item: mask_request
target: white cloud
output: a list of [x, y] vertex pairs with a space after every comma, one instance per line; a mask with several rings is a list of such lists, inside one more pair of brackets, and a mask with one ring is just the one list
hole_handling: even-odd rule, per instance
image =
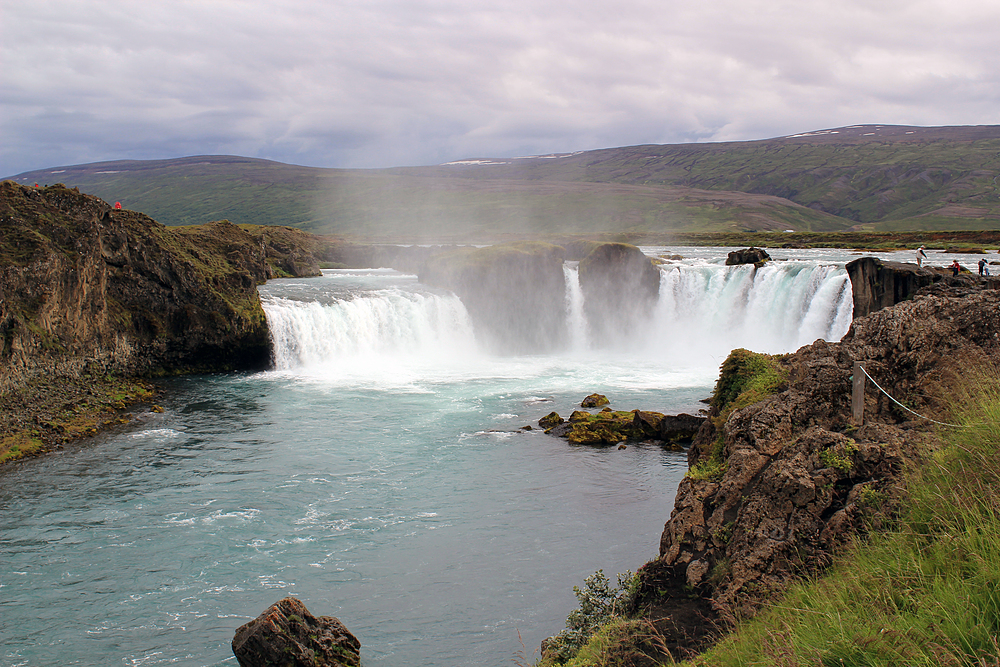
[[125, 0], [0, 0], [0, 133], [0, 173], [9, 174], [32, 168], [116, 158], [158, 158], [203, 153], [236, 153], [311, 165], [367, 167], [433, 163], [473, 156], [508, 156], [644, 143], [754, 139], [854, 123], [1000, 124], [994, 42], [1000, 31], [1000, 3], [975, 0], [839, 1], [796, 0], [617, 1], [343, 0], [132, 2]]

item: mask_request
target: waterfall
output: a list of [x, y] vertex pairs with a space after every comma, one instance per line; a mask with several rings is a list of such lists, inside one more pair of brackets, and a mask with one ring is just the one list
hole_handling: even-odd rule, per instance
[[[576, 262], [564, 263], [564, 313], [567, 335], [563, 354], [587, 352], [607, 358], [634, 359], [636, 355], [682, 366], [716, 367], [737, 346], [768, 353], [790, 352], [817, 339], [840, 340], [851, 323], [853, 306], [850, 281], [842, 265], [809, 261], [771, 262], [760, 268], [688, 262], [660, 266], [660, 293], [656, 305], [623, 325], [630, 336], [599, 344], [592, 340]], [[260, 289], [271, 332], [275, 367], [280, 370], [317, 368], [320, 374], [364, 378], [374, 375], [403, 377], [408, 369], [472, 368], [467, 361], [482, 354], [473, 323], [463, 303], [454, 294], [430, 290], [416, 281], [416, 277], [389, 271], [346, 271], [303, 282], [272, 281]], [[511, 322], [511, 331], [517, 331], [517, 322]]]
[[474, 350], [475, 343], [472, 325], [462, 303], [454, 295], [438, 295], [389, 288], [373, 292], [358, 294], [324, 303], [317, 300], [308, 301], [264, 294], [262, 302], [271, 332], [275, 368], [282, 369], [331, 363], [374, 363], [400, 357], [417, 357], [430, 361]]
[[566, 284], [565, 295], [567, 326], [570, 351], [581, 351], [587, 348], [587, 324], [584, 309], [584, 297], [579, 281], [578, 262], [564, 262], [563, 269]]
[[724, 354], [737, 347], [772, 353], [792, 351], [819, 338], [832, 341], [839, 340], [849, 328], [853, 309], [851, 285], [843, 267], [802, 262], [771, 262], [760, 268], [749, 265], [730, 267], [714, 265], [697, 266], [675, 265], [662, 268], [660, 292], [650, 344], [675, 354], [694, 355], [701, 353]]

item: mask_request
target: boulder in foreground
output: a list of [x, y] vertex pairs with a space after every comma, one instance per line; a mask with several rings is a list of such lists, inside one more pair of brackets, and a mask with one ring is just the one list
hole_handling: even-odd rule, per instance
[[272, 666], [293, 667], [360, 667], [360, 641], [336, 618], [328, 616], [314, 617], [298, 598], [286, 597], [265, 610], [259, 617], [237, 629], [232, 644], [232, 649], [241, 667], [259, 667]]

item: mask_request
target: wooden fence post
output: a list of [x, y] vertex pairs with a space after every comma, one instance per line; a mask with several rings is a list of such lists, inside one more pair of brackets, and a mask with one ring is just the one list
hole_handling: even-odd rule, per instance
[[857, 426], [863, 425], [864, 403], [864, 395], [866, 383], [866, 376], [864, 372], [865, 367], [864, 362], [855, 361], [853, 365], [852, 402], [852, 421]]

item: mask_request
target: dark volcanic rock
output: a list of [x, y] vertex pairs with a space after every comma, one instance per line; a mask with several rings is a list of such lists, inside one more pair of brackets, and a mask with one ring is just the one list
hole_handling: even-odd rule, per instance
[[579, 264], [579, 274], [580, 286], [585, 298], [584, 305], [593, 340], [598, 343], [630, 337], [634, 332], [647, 324], [659, 294], [660, 272], [653, 263], [638, 247], [622, 243], [606, 243], [598, 246]]
[[64, 413], [73, 408], [69, 396], [88, 383], [109, 385], [120, 379], [190, 372], [207, 372], [265, 367], [270, 361], [270, 341], [257, 290], [259, 284], [276, 275], [319, 274], [318, 257], [326, 252], [329, 242], [297, 230], [282, 228], [244, 228], [226, 221], [170, 229], [137, 212], [113, 208], [107, 202], [61, 185], [31, 189], [7, 180], [0, 185], [0, 405], [0, 437], [28, 431], [44, 445], [72, 437], [56, 426], [50, 411], [56, 406]]
[[225, 221], [201, 227], [170, 229], [134, 211], [116, 210], [101, 200], [64, 187], [28, 188], [7, 181], [0, 185], [0, 333], [5, 344], [0, 352], [1, 392], [26, 383], [34, 373], [79, 375], [86, 366], [92, 371], [128, 375], [183, 371], [257, 367], [268, 364], [270, 349], [266, 322], [255, 287], [272, 275], [261, 243], [245, 231]]
[[479, 338], [496, 351], [504, 353], [542, 352], [558, 347], [566, 337], [565, 306], [565, 277], [563, 271], [563, 248], [535, 241], [481, 248], [461, 248], [433, 255], [425, 261], [419, 273], [420, 282], [449, 289], [460, 297], [471, 317]]
[[985, 277], [965, 273], [954, 277], [949, 269], [925, 267], [921, 268], [909, 263], [885, 262], [873, 257], [864, 257], [848, 263], [846, 267], [851, 281], [854, 305], [854, 318], [859, 318], [879, 310], [910, 299], [919, 294], [938, 294], [954, 296], [968, 294], [984, 289], [1000, 289], [1000, 278], [995, 276]]
[[618, 411], [605, 408], [596, 414], [580, 410], [574, 411], [567, 422], [553, 412], [539, 420], [539, 424], [550, 435], [567, 438], [571, 444], [610, 445], [628, 441], [661, 441], [676, 447], [679, 442], [690, 438], [704, 419], [687, 415], [666, 416], [657, 412], [638, 410]]
[[241, 667], [358, 667], [360, 663], [360, 641], [335, 617], [323, 616], [318, 618], [312, 615], [299, 599], [286, 597], [265, 610], [259, 617], [236, 630], [232, 645], [232, 649]]
[[866, 361], [868, 373], [896, 398], [920, 414], [939, 417], [945, 408], [948, 378], [965, 369], [1000, 360], [1000, 292], [983, 290], [961, 296], [922, 295], [858, 319], [840, 343], [818, 341], [776, 361], [787, 371], [787, 380], [778, 393], [734, 411], [722, 422], [717, 404], [696, 436], [689, 456], [693, 472], [678, 487], [674, 509], [661, 537], [659, 558], [641, 569], [644, 595], [657, 596], [659, 591], [680, 602], [691, 588], [699, 592], [722, 621], [752, 614], [761, 603], [785, 588], [794, 578], [825, 568], [834, 553], [879, 519], [879, 512], [890, 506], [904, 466], [934, 437], [924, 421], [903, 409], [870, 384], [865, 395], [865, 425], [859, 428], [850, 424], [852, 362]]
[[846, 267], [851, 281], [854, 305], [854, 319], [862, 317], [878, 310], [912, 298], [918, 289], [944, 279], [943, 275], [930, 268], [919, 268], [913, 264], [886, 262], [873, 257], [864, 257], [848, 263]]
[[761, 264], [771, 259], [767, 252], [760, 248], [753, 247], [737, 251], [729, 252], [725, 265]]
[[657, 438], [666, 442], [676, 442], [692, 439], [706, 420], [705, 417], [694, 416], [686, 413], [682, 413], [677, 415], [665, 415], [660, 422]]

